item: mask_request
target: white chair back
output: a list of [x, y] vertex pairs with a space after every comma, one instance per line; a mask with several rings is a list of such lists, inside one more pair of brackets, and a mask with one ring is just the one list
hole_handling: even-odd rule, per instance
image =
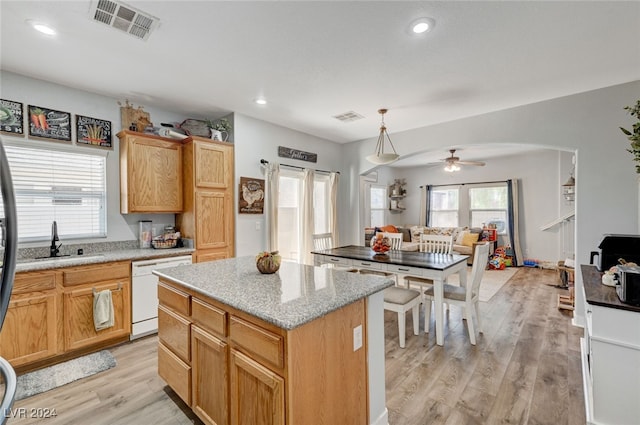
[[318, 251], [320, 250], [324, 250], [333, 248], [333, 241], [331, 233], [324, 233], [320, 234], [313, 234], [313, 240], [314, 250]]
[[403, 235], [402, 233], [396, 233], [382, 232], [383, 237], [385, 237], [389, 238], [390, 244], [390, 249], [393, 250], [400, 250], [401, 248], [402, 243]]
[[467, 282], [466, 291], [466, 299], [471, 300], [479, 296], [479, 289], [483, 274], [488, 262], [489, 250], [489, 243], [476, 244], [473, 263], [471, 274], [471, 282]]
[[442, 235], [420, 234], [419, 248], [420, 252], [436, 253], [443, 254], [451, 254], [452, 250], [453, 240], [453, 235]]

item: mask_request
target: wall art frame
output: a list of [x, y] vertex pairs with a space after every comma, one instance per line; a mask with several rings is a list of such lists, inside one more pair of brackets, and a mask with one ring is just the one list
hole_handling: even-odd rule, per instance
[[111, 149], [113, 148], [112, 135], [112, 125], [111, 121], [75, 114], [76, 130], [76, 144]]
[[24, 105], [23, 103], [6, 99], [0, 99], [0, 132], [7, 134], [24, 136]]
[[71, 143], [72, 139], [71, 122], [71, 115], [70, 113], [35, 105], [28, 105], [29, 129], [28, 137], [39, 139]]

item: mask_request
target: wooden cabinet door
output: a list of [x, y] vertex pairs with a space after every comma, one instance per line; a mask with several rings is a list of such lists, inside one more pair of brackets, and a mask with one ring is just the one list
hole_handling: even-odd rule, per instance
[[232, 183], [231, 168], [233, 160], [230, 146], [224, 146], [212, 143], [200, 142], [195, 142], [195, 186], [198, 188], [206, 188], [229, 189]]
[[230, 238], [232, 234], [231, 223], [231, 217], [232, 212], [230, 196], [226, 192], [208, 191], [197, 191], [195, 196], [196, 212], [196, 249], [223, 248], [230, 246]]
[[[92, 285], [84, 285], [68, 289], [63, 293], [64, 313], [64, 340], [65, 350], [73, 350], [114, 338], [128, 336], [131, 328], [130, 301], [130, 285], [128, 280], [121, 280]], [[93, 290], [98, 292], [107, 289], [111, 290], [114, 309], [114, 326], [100, 331], [95, 330], [93, 315]]]
[[196, 263], [212, 261], [229, 258], [229, 256], [226, 251], [214, 251], [198, 250], [195, 255], [196, 259]]
[[[182, 184], [182, 146], [180, 142], [167, 141], [155, 138], [147, 138], [139, 136], [126, 136], [126, 158], [121, 159], [121, 167], [126, 170], [126, 175], [120, 177], [126, 179], [126, 187], [120, 187], [126, 191], [120, 195], [127, 199], [126, 206], [122, 201], [121, 208], [123, 213], [158, 212], [180, 212], [183, 207]], [[123, 159], [127, 163], [122, 164]]]
[[14, 295], [10, 303], [0, 337], [0, 356], [8, 360], [15, 367], [52, 356], [58, 353], [58, 346], [57, 327], [60, 317], [57, 297], [55, 291], [51, 291], [25, 295]]
[[192, 370], [192, 409], [207, 425], [228, 425], [228, 374], [227, 369], [229, 345], [202, 329], [194, 325], [192, 329], [192, 338], [191, 342], [192, 358], [191, 366]]
[[231, 425], [284, 425], [284, 381], [282, 377], [243, 354], [235, 350], [231, 350], [230, 374], [231, 378], [230, 392], [231, 404]]

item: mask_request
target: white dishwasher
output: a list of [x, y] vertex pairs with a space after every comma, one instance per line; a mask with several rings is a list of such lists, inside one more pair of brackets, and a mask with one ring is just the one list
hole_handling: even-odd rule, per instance
[[130, 338], [131, 340], [156, 332], [158, 328], [158, 304], [157, 291], [158, 277], [152, 274], [152, 271], [161, 269], [190, 264], [192, 263], [192, 258], [189, 254], [188, 256], [183, 256], [137, 261], [132, 261], [132, 330]]

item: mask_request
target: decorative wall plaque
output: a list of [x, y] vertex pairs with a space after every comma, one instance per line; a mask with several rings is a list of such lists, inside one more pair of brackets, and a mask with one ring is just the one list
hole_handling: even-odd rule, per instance
[[22, 103], [4, 99], [0, 99], [0, 131], [6, 133], [24, 135], [24, 130], [23, 105]]
[[278, 156], [281, 157], [294, 159], [316, 163], [317, 161], [317, 154], [298, 150], [286, 147], [278, 146]]
[[264, 197], [265, 181], [261, 179], [257, 179], [244, 177], [240, 177], [239, 213], [244, 214], [263, 214], [264, 210]]

